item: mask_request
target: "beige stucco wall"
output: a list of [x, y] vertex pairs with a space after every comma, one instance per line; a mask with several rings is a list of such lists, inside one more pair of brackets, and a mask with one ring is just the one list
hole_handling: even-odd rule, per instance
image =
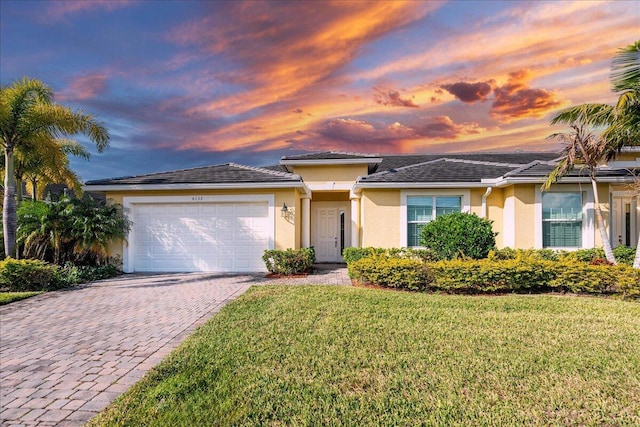
[[311, 166], [294, 166], [293, 173], [301, 176], [304, 181], [308, 184], [333, 182], [337, 183], [353, 185], [358, 177], [367, 175], [367, 165], [329, 165], [325, 166], [319, 165]]
[[[361, 246], [388, 247], [398, 247], [406, 244], [401, 239], [401, 228], [407, 225], [401, 223], [401, 189], [384, 190], [380, 189], [363, 189], [361, 203], [362, 211]], [[487, 204], [489, 219], [493, 220], [493, 230], [499, 233], [496, 239], [497, 246], [502, 248], [503, 222], [502, 218], [504, 202], [502, 189], [494, 188], [487, 199]], [[483, 216], [482, 203], [482, 198], [487, 188], [471, 189], [470, 196], [470, 212]]]
[[503, 241], [504, 232], [503, 231], [503, 217], [504, 199], [503, 188], [493, 188], [491, 193], [487, 198], [488, 219], [492, 221], [493, 231], [499, 233], [496, 237], [496, 246], [501, 249], [504, 246]]
[[[275, 199], [275, 249], [300, 248], [300, 234], [301, 210], [299, 192], [297, 189], [234, 189], [232, 190], [198, 190], [144, 191], [114, 192], [107, 192], [107, 199], [112, 199], [115, 203], [122, 204], [124, 197], [165, 196], [201, 196], [226, 195], [273, 194]], [[122, 257], [123, 253], [123, 246], [122, 242], [112, 242], [109, 248], [111, 255], [118, 255]], [[293, 216], [285, 219], [281, 214], [281, 208], [285, 202], [289, 208], [293, 208], [294, 212]]]
[[400, 238], [400, 190], [366, 189], [362, 191], [361, 204], [361, 212], [362, 216], [361, 229], [361, 240], [362, 246], [383, 247], [398, 247], [401, 245]]
[[515, 247], [525, 249], [535, 247], [535, 185], [518, 185], [514, 187], [514, 193], [515, 201], [514, 205], [515, 217]]

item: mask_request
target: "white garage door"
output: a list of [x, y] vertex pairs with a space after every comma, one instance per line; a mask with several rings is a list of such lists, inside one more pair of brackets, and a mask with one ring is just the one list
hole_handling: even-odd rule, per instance
[[135, 206], [133, 220], [133, 245], [132, 251], [133, 270], [142, 272], [243, 272], [266, 271], [262, 258], [264, 250], [268, 248], [272, 230], [270, 226], [268, 203], [254, 203], [205, 203], [173, 204], [140, 204]]

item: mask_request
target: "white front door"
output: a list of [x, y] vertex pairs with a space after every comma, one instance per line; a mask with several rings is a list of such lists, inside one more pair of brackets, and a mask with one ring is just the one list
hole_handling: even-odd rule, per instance
[[614, 195], [613, 199], [612, 220], [612, 246], [615, 247], [620, 245], [629, 246], [636, 246], [638, 234], [637, 227], [638, 218], [637, 217], [637, 204], [636, 199], [631, 196], [618, 196]]
[[316, 207], [314, 242], [314, 246], [316, 253], [316, 260], [319, 262], [336, 262], [341, 260], [340, 255], [338, 220], [339, 213], [337, 208], [327, 207]]

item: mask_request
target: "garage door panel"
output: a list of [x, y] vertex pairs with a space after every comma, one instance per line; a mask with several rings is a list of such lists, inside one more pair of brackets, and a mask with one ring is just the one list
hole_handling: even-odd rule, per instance
[[172, 204], [141, 204], [134, 207], [134, 247], [132, 251], [133, 271], [264, 271], [264, 264], [261, 259], [264, 250], [269, 247], [271, 229], [269, 225], [269, 209], [267, 203], [195, 203], [186, 205]]

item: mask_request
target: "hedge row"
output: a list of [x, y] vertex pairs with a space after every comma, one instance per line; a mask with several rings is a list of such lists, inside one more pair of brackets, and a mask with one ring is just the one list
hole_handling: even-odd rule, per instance
[[108, 264], [96, 267], [90, 266], [76, 266], [69, 263], [62, 266], [47, 263], [43, 261], [30, 259], [18, 260], [8, 258], [0, 262], [0, 290], [12, 292], [37, 291], [46, 291], [64, 288], [74, 285], [116, 276], [121, 273], [114, 265]]
[[625, 297], [640, 297], [640, 270], [625, 266], [595, 265], [567, 260], [561, 261], [552, 261], [531, 256], [517, 259], [449, 260], [427, 263], [416, 260], [393, 258], [382, 256], [373, 256], [355, 261], [348, 265], [350, 277], [360, 284], [372, 284], [386, 287], [424, 291], [436, 291], [456, 293], [536, 293], [554, 290], [568, 292], [602, 294], [619, 294]]
[[553, 261], [530, 258], [507, 260], [461, 260], [441, 261], [429, 265], [429, 270], [435, 278], [428, 289], [436, 291], [474, 293], [501, 292], [535, 293], [553, 290], [567, 292], [603, 294], [620, 294], [626, 297], [640, 296], [640, 271], [627, 266], [594, 265], [580, 262], [568, 261]]
[[[497, 250], [491, 251], [488, 256], [489, 259], [493, 259], [504, 260], [509, 259], [534, 258], [555, 261], [577, 261], [587, 263], [597, 263], [606, 259], [603, 248], [581, 249], [573, 251], [568, 251], [548, 249], [520, 249], [504, 248]], [[619, 246], [613, 249], [614, 256], [619, 264], [633, 265], [636, 249], [635, 247]]]

